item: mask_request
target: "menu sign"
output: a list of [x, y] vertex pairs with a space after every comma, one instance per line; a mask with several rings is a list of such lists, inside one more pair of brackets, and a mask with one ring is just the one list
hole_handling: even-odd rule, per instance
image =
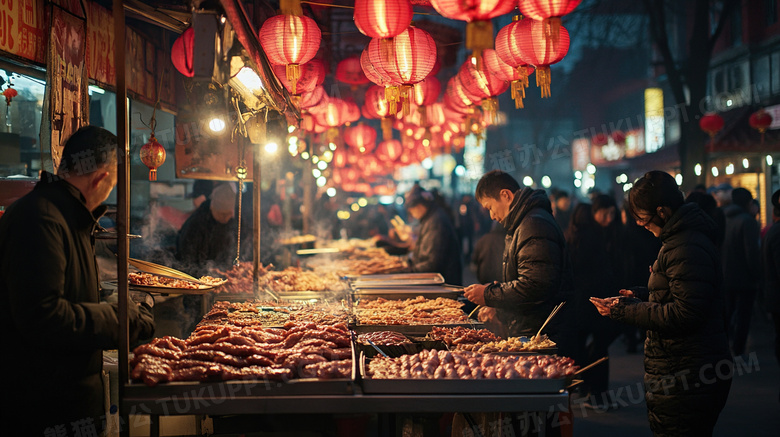
[[43, 10], [44, 0], [0, 0], [0, 50], [39, 63], [45, 63], [44, 14]]

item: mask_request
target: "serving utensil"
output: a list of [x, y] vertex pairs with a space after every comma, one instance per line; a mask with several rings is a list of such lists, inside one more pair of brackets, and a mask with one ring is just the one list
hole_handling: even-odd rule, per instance
[[567, 302], [563, 301], [555, 307], [542, 325], [537, 333], [533, 338], [538, 338], [544, 328], [552, 319], [559, 311], [561, 307]]
[[184, 280], [211, 287], [215, 285], [204, 282], [199, 279], [180, 271], [168, 267], [142, 260], [132, 258], [128, 258], [128, 263], [139, 270], [143, 272], [171, 278]]

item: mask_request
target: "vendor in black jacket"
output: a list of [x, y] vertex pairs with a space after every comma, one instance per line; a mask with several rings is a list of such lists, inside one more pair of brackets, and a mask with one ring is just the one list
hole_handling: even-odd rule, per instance
[[715, 222], [694, 203], [685, 203], [674, 178], [666, 172], [652, 170], [636, 181], [629, 193], [629, 208], [636, 221], [661, 240], [662, 246], [653, 265], [647, 289], [619, 290], [622, 296], [603, 299], [591, 298], [600, 314], [647, 330], [644, 365], [645, 375], [644, 379], [650, 426], [655, 436], [710, 436], [728, 397], [733, 369], [725, 327], [720, 258], [715, 242], [717, 235]]
[[[528, 187], [522, 188], [512, 176], [499, 170], [494, 170], [481, 177], [476, 189], [476, 198], [484, 208], [488, 210], [492, 219], [499, 221], [507, 230], [503, 259], [503, 281], [490, 284], [475, 284], [465, 289], [465, 296], [474, 303], [488, 306], [480, 311], [480, 318], [489, 323], [497, 320], [503, 328], [500, 334], [511, 336], [534, 336], [555, 306], [563, 300], [571, 284], [571, 273], [569, 263], [565, 261], [565, 242], [563, 234], [552, 215], [550, 200], [543, 190], [534, 190]], [[571, 351], [560, 349], [568, 339], [564, 336], [562, 323], [567, 317], [560, 314], [545, 330], [558, 345], [562, 355]]]
[[420, 222], [418, 237], [414, 245], [411, 262], [411, 271], [416, 272], [434, 272], [442, 275], [446, 283], [456, 285], [462, 284], [462, 267], [461, 252], [458, 239], [453, 226], [446, 213], [435, 203], [432, 195], [417, 185], [406, 194], [406, 205], [409, 215]]
[[[0, 220], [0, 326], [3, 332], [5, 353], [0, 370], [5, 377], [1, 397], [0, 419], [4, 435], [71, 435], [74, 429], [92, 436], [102, 428], [104, 391], [101, 377], [103, 349], [116, 349], [119, 343], [118, 305], [99, 302], [99, 288], [93, 237], [98, 219], [105, 211], [104, 203], [117, 181], [117, 137], [102, 128], [87, 126], [74, 133], [65, 144], [57, 176], [44, 172], [34, 190], [10, 206]], [[130, 343], [152, 336], [154, 326], [149, 308], [132, 303], [128, 306]]]

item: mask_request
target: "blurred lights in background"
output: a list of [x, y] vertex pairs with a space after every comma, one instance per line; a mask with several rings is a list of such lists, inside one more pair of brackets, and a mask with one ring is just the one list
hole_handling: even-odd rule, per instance
[[328, 146], [331, 151], [335, 151], [337, 147], [335, 143], [331, 142]]
[[433, 161], [429, 158], [425, 158], [421, 163], [421, 164], [424, 169], [429, 170], [433, 168]]
[[623, 185], [623, 190], [624, 192], [628, 192], [633, 186], [633, 184], [631, 183], [627, 183]]
[[242, 83], [248, 90], [254, 94], [260, 94], [264, 89], [263, 83], [259, 76], [255, 73], [253, 69], [245, 66], [236, 74], [236, 79]]
[[743, 158], [742, 162], [743, 168], [747, 169], [750, 166], [749, 161], [747, 158]]
[[301, 157], [305, 160], [308, 160], [310, 156], [308, 152], [305, 151], [301, 153]]
[[393, 196], [385, 195], [379, 197], [378, 202], [383, 205], [389, 205], [393, 203], [395, 201], [394, 200]]
[[211, 131], [217, 133], [224, 131], [224, 130], [226, 126], [225, 121], [220, 117], [213, 117], [209, 122], [208, 126]]
[[360, 207], [364, 207], [367, 206], [368, 203], [366, 198], [360, 198], [357, 203]]
[[680, 175], [679, 173], [675, 175], [675, 180], [678, 186], [681, 186], [683, 181], [683, 177], [681, 173]]
[[714, 177], [718, 177], [719, 173], [719, 171], [717, 167], [715, 166], [714, 165], [711, 169], [712, 174]]
[[326, 194], [330, 197], [332, 197], [336, 196], [337, 192], [337, 191], [334, 187], [330, 187], [326, 190]]
[[580, 171], [578, 170], [574, 172], [574, 175], [575, 179], [580, 180], [582, 179], [583, 175], [584, 174]]
[[701, 176], [702, 172], [702, 168], [701, 164], [697, 163], [694, 168], [695, 175], [697, 176]]
[[544, 175], [541, 180], [542, 186], [547, 189], [548, 187], [549, 189], [552, 185], [552, 182], [550, 177], [546, 175]]
[[319, 169], [323, 171], [327, 169], [328, 165], [324, 160], [322, 160], [317, 163], [318, 170]]
[[454, 170], [455, 174], [459, 177], [462, 177], [466, 175], [466, 168], [462, 165], [457, 165]]
[[352, 205], [350, 207], [351, 210], [357, 212], [360, 208], [358, 204], [356, 203], [352, 203]]
[[277, 143], [273, 142], [270, 142], [266, 144], [264, 148], [265, 148], [266, 153], [270, 154], [274, 154], [278, 151], [278, 147]]
[[734, 174], [735, 168], [734, 164], [733, 163], [729, 163], [726, 167], [725, 169], [725, 173], [728, 175], [730, 175]]
[[351, 215], [349, 211], [341, 210], [337, 212], [337, 217], [341, 220], [347, 220], [349, 219]]
[[575, 179], [574, 181], [574, 185], [576, 188], [580, 188], [582, 185], [582, 181], [579, 179]]
[[773, 164], [773, 157], [771, 155], [767, 155], [766, 157], [766, 161], [767, 165], [772, 166]]
[[293, 133], [295, 131], [296, 127], [292, 125], [291, 125], [289, 126], [288, 127], [288, 133]]
[[592, 163], [588, 163], [586, 167], [587, 172], [591, 175], [594, 175], [596, 172], [596, 167]]
[[628, 176], [624, 173], [622, 174], [621, 174], [617, 177], [616, 178], [616, 182], [619, 184], [624, 184], [628, 182]]
[[315, 178], [319, 178], [322, 174], [320, 170], [316, 168], [314, 169], [312, 169], [312, 173]]
[[533, 178], [529, 176], [525, 176], [523, 179], [523, 183], [524, 185], [529, 187], [533, 185], [534, 183]]
[[327, 182], [326, 178], [321, 176], [322, 177], [318, 177], [316, 181], [316, 185], [319, 187], [324, 187], [327, 183]]

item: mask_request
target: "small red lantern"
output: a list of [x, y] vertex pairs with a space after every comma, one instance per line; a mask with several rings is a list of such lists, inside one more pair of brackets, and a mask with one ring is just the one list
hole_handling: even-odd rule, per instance
[[381, 160], [385, 162], [392, 162], [396, 160], [400, 157], [403, 152], [403, 147], [400, 141], [393, 139], [389, 140], [383, 141], [378, 145], [376, 152], [377, 157]]
[[724, 121], [722, 117], [716, 113], [707, 113], [701, 117], [699, 121], [700, 128], [709, 135], [711, 139], [724, 127]]
[[295, 15], [277, 15], [267, 19], [263, 24], [258, 35], [262, 47], [272, 64], [286, 66], [286, 77], [291, 83], [296, 83], [301, 76], [300, 65], [309, 62], [316, 54], [319, 48], [321, 40], [321, 32], [315, 21], [308, 17]]
[[[6, 99], [7, 107], [8, 105], [9, 107], [12, 102], [13, 98], [17, 97], [18, 93], [15, 89], [10, 86], [9, 87], [5, 89], [2, 93]], [[770, 123], [771, 121], [771, 116], [770, 118]]]
[[392, 38], [399, 34], [408, 28], [412, 20], [412, 7], [409, 0], [356, 0], [354, 7], [354, 21], [359, 31], [365, 35], [374, 38]]
[[619, 130], [615, 130], [611, 135], [612, 138], [614, 143], [618, 145], [625, 145], [626, 139], [626, 135], [623, 131]]
[[559, 36], [559, 30], [561, 26], [561, 17], [571, 12], [580, 4], [582, 0], [518, 0], [518, 7], [521, 13], [526, 17], [538, 21], [542, 21], [545, 28], [545, 33], [552, 43], [557, 43]]
[[166, 152], [164, 148], [156, 139], [153, 132], [148, 142], [141, 147], [140, 152], [140, 160], [150, 169], [149, 176], [149, 181], [157, 181], [157, 168], [161, 166], [165, 162], [166, 156]]
[[591, 140], [591, 144], [596, 147], [602, 147], [608, 144], [609, 138], [606, 134], [602, 133], [598, 133], [592, 137]]
[[493, 27], [490, 19], [509, 13], [515, 6], [514, 1], [500, 0], [431, 0], [432, 6], [444, 17], [468, 22], [466, 29], [466, 48], [473, 50], [473, 56], [480, 59], [482, 50], [493, 48]]
[[362, 153], [370, 152], [375, 146], [377, 135], [376, 130], [369, 126], [359, 123], [358, 125], [347, 128], [344, 132], [344, 141], [349, 145], [357, 149]]
[[325, 108], [328, 98], [323, 86], [317, 86], [310, 92], [303, 93], [300, 100], [300, 110], [307, 110], [311, 113], [315, 113], [322, 112]]
[[303, 71], [300, 78], [295, 82], [288, 80], [286, 76], [286, 67], [282, 65], [273, 65], [272, 68], [275, 74], [285, 88], [293, 95], [300, 95], [311, 91], [316, 87], [320, 85], [325, 81], [326, 71], [325, 65], [321, 59], [313, 59], [312, 60], [300, 66]]
[[388, 117], [395, 115], [400, 108], [395, 105], [392, 105], [387, 101], [385, 89], [379, 86], [371, 86], [367, 92], [365, 98], [364, 106], [362, 111], [366, 118], [380, 118], [382, 125], [383, 139], [386, 140], [392, 139], [392, 120]]
[[485, 62], [477, 63], [467, 60], [461, 67], [459, 71], [458, 76], [465, 90], [470, 94], [482, 98], [481, 104], [487, 118], [492, 120], [497, 113], [498, 107], [497, 99], [494, 98], [504, 92], [509, 88], [509, 83], [499, 78], [486, 67]]
[[366, 76], [361, 66], [360, 58], [356, 56], [352, 56], [344, 59], [338, 63], [336, 70], [336, 79], [342, 82], [350, 85], [354, 87], [369, 83], [370, 81]]
[[360, 108], [353, 100], [349, 99], [349, 100], [346, 99], [343, 101], [345, 105], [345, 109], [344, 122], [348, 124], [353, 123], [359, 120], [361, 116], [361, 112]]
[[762, 108], [752, 114], [749, 119], [749, 123], [751, 127], [757, 130], [763, 135], [772, 123], [773, 119], [770, 113], [769, 113], [763, 108]]
[[412, 101], [415, 105], [422, 106], [427, 106], [435, 102], [438, 98], [441, 91], [441, 83], [436, 77], [430, 76], [424, 80], [415, 84], [414, 83], [412, 94]]
[[565, 27], [560, 26], [560, 34], [557, 42], [548, 40], [545, 36], [545, 29], [542, 22], [530, 19], [524, 19], [518, 21], [514, 21], [500, 30], [496, 38], [496, 50], [503, 61], [512, 66], [519, 66], [516, 59], [536, 67], [536, 85], [541, 88], [541, 93], [543, 98], [549, 97], [551, 78], [549, 65], [556, 63], [562, 60], [568, 52], [570, 41], [569, 34]]
[[171, 60], [175, 68], [183, 75], [187, 77], [194, 77], [193, 61], [194, 31], [192, 28], [188, 28], [177, 38], [172, 47], [171, 52]]
[[501, 79], [511, 83], [511, 96], [516, 105], [516, 109], [523, 108], [523, 100], [525, 97], [525, 90], [528, 86], [528, 76], [533, 73], [535, 67], [522, 63], [517, 67], [507, 64], [498, 54], [497, 50], [488, 49], [483, 51], [483, 59], [487, 69]]

